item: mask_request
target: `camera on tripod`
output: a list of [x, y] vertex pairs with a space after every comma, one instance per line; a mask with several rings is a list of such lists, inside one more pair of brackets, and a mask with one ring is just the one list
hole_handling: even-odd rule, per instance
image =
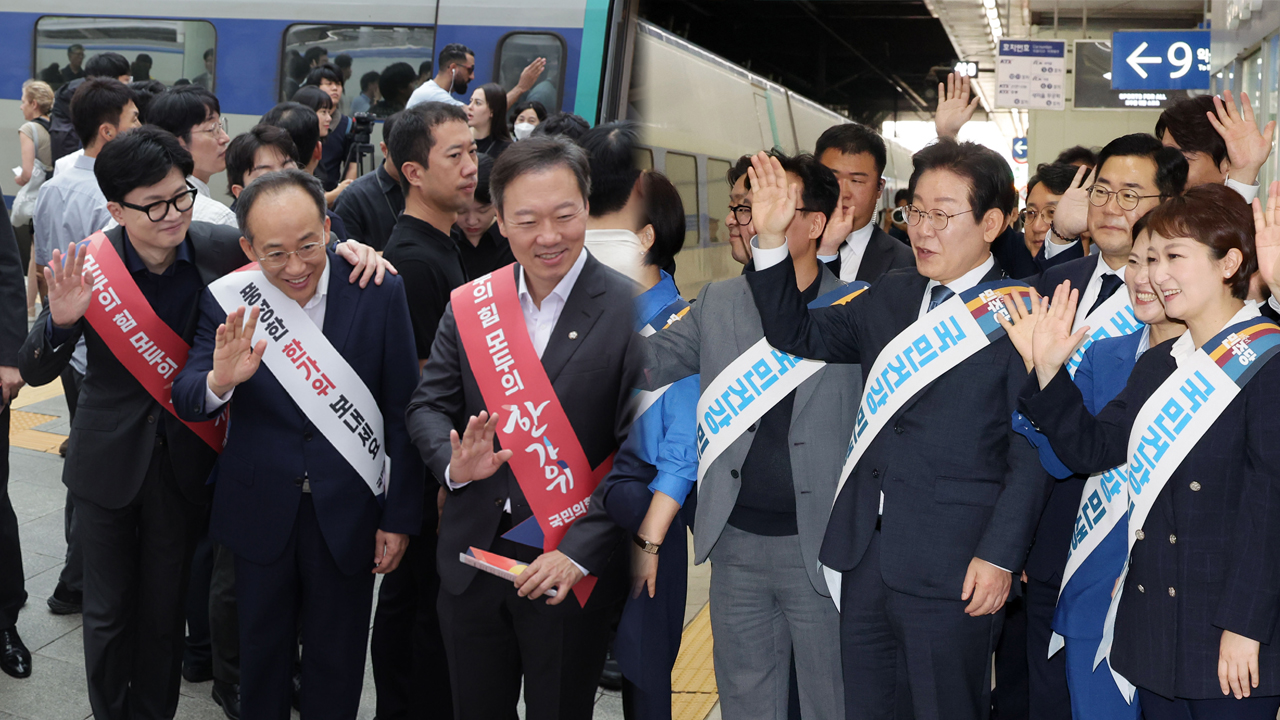
[[371, 145], [371, 135], [375, 118], [373, 114], [365, 112], [359, 112], [352, 115], [354, 126], [352, 131], [353, 143]]

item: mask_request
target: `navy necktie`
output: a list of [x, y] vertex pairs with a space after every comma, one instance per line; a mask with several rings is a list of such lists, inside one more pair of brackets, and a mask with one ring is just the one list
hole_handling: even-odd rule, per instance
[[1086, 316], [1092, 313], [1114, 294], [1119, 287], [1123, 285], [1124, 281], [1116, 275], [1108, 273], [1102, 276], [1101, 281], [1102, 283], [1097, 300], [1093, 304]]
[[937, 285], [930, 290], [930, 299], [928, 311], [931, 311], [951, 297], [955, 294], [950, 288], [944, 285]]

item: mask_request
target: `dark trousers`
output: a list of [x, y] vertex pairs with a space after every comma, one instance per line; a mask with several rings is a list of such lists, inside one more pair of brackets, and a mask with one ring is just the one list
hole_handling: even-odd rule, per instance
[[1147, 720], [1275, 720], [1280, 706], [1280, 696], [1254, 696], [1237, 700], [1232, 696], [1199, 700], [1177, 699], [1171, 700], [1139, 688], [1138, 697], [1142, 707], [1143, 717]]
[[994, 674], [995, 686], [992, 692], [992, 720], [1029, 720], [1027, 637], [1027, 615], [1024, 590], [1022, 594], [1010, 600], [1005, 607], [1005, 615], [994, 656]]
[[28, 600], [24, 582], [23, 565], [17, 519], [8, 492], [9, 468], [9, 441], [10, 409], [6, 405], [0, 413], [0, 433], [3, 437], [3, 460], [0, 464], [0, 629], [7, 629], [15, 626], [19, 611]]
[[214, 543], [214, 555], [209, 594], [207, 598], [214, 678], [218, 681], [234, 685], [240, 683], [240, 653], [239, 622], [235, 598], [235, 555], [223, 545]]
[[[550, 612], [535, 606], [545, 601], [518, 597], [512, 582], [481, 572], [461, 595], [441, 590], [438, 607], [449, 665], [455, 720], [514, 720], [523, 677], [526, 720], [591, 720], [593, 713], [596, 688], [604, 662], [610, 627], [619, 608], [611, 607], [586, 612], [559, 605]], [[498, 539], [491, 547], [495, 553], [514, 558], [517, 548], [513, 543]], [[576, 604], [578, 599], [569, 597], [563, 603]]]
[[192, 559], [185, 612], [187, 633], [185, 643], [183, 665], [189, 667], [211, 667], [211, 651], [209, 605], [210, 584], [213, 567], [214, 555], [213, 544], [206, 532], [198, 541]]
[[840, 625], [847, 718], [851, 720], [879, 720], [896, 717], [920, 720], [985, 720], [990, 714], [991, 657], [1004, 613], [974, 618], [964, 612], [966, 601], [916, 597], [895, 591], [886, 586], [881, 573], [880, 532], [876, 532], [860, 564], [843, 575]]
[[377, 697], [376, 714], [380, 720], [416, 720], [422, 718], [447, 718], [453, 715], [448, 668], [437, 610], [440, 582], [436, 567], [436, 539], [434, 519], [437, 515], [435, 492], [428, 492], [423, 534], [412, 538], [399, 567], [383, 578], [379, 591], [370, 650]]
[[1026, 654], [1028, 665], [1030, 717], [1040, 720], [1071, 720], [1071, 700], [1066, 678], [1066, 653], [1061, 650], [1049, 658], [1048, 650], [1052, 634], [1051, 626], [1059, 592], [1059, 584], [1043, 582], [1029, 577], [1026, 585], [1025, 596], [1027, 619]]
[[312, 720], [349, 720], [357, 714], [362, 689], [375, 575], [366, 568], [348, 576], [337, 566], [322, 534], [310, 495], [303, 494], [292, 533], [280, 558], [262, 566], [237, 556], [235, 560], [236, 594], [240, 625], [241, 717], [245, 720], [289, 720], [293, 669], [300, 619], [307, 654], [303, 669], [302, 716]]
[[[64, 535], [67, 547], [64, 566], [59, 577], [59, 583], [72, 591], [83, 591], [83, 567], [84, 561], [77, 529], [74, 497], [68, 490], [64, 512]], [[84, 376], [68, 364], [60, 376], [70, 420], [74, 422], [78, 399]]]
[[177, 706], [183, 645], [184, 606], [189, 566], [196, 541], [203, 529], [204, 506], [188, 502], [177, 487], [167, 447], [158, 438], [144, 482], [134, 499], [122, 508], [105, 508], [80, 497], [75, 498], [84, 558], [83, 636], [89, 697], [95, 720], [173, 719]]
[[633, 683], [624, 676], [622, 689], [623, 712], [625, 720], [635, 720], [668, 719], [672, 717], [672, 693], [669, 687], [664, 691], [646, 690]]

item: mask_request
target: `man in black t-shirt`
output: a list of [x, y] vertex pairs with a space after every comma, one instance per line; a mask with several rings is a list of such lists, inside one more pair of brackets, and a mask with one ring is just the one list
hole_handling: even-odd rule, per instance
[[[476, 187], [477, 157], [475, 145], [462, 108], [428, 101], [399, 113], [387, 143], [398, 169], [406, 203], [384, 251], [384, 257], [395, 266], [404, 281], [420, 364], [425, 364], [452, 290], [468, 280], [458, 249], [449, 233], [457, 214], [472, 198]], [[400, 567], [383, 578], [375, 615], [371, 651], [379, 717], [452, 717], [449, 675], [435, 606], [441, 583], [435, 568], [437, 497], [427, 494], [422, 535], [412, 541]]]

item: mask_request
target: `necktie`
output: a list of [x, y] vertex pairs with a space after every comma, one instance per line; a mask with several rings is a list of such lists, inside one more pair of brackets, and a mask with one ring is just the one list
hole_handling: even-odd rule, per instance
[[1086, 315], [1086, 317], [1091, 314], [1115, 293], [1118, 288], [1123, 284], [1123, 280], [1116, 275], [1108, 273], [1102, 276], [1101, 280], [1102, 284], [1099, 293], [1098, 297]]
[[955, 294], [951, 289], [944, 285], [937, 285], [930, 290], [930, 299], [928, 311], [931, 311], [951, 297]]

